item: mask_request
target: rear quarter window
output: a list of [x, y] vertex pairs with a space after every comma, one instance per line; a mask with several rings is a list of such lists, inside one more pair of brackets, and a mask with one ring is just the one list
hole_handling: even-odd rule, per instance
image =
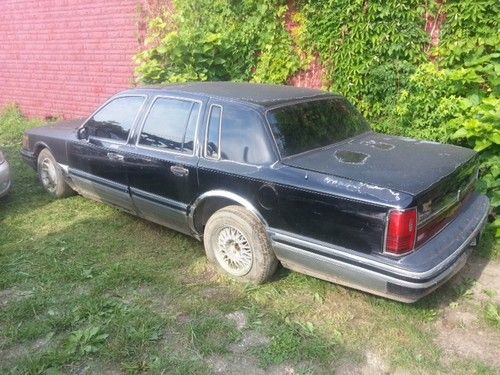
[[263, 121], [258, 113], [250, 109], [228, 105], [224, 107], [222, 119], [221, 136], [221, 159], [241, 163], [257, 165], [271, 162], [273, 158], [269, 142], [268, 135], [265, 131]]

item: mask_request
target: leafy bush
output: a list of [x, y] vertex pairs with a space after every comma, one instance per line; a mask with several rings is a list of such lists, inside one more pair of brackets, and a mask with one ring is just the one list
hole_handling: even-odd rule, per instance
[[[500, 38], [498, 34], [498, 20], [500, 16], [500, 3], [496, 0], [399, 1], [369, 2], [362, 0], [299, 0], [292, 2], [281, 0], [213, 0], [186, 0], [175, 2], [175, 14], [166, 13], [150, 22], [148, 48], [136, 56], [138, 79], [144, 82], [182, 82], [192, 80], [226, 80], [283, 83], [318, 55], [325, 69], [327, 89], [347, 95], [372, 122], [375, 130], [417, 138], [452, 143], [473, 148], [481, 154], [481, 189], [490, 196], [496, 215], [500, 215], [499, 181], [500, 137], [499, 108]], [[425, 30], [427, 19], [444, 19], [438, 48], [430, 49], [430, 39]], [[289, 35], [284, 24], [291, 21], [297, 25]], [[497, 233], [500, 237], [500, 219], [496, 219]]]
[[292, 40], [284, 27], [284, 18], [287, 8], [284, 0], [267, 0], [263, 1], [249, 0], [239, 2], [228, 0], [186, 0], [175, 2], [175, 14], [167, 12], [149, 22], [149, 36], [146, 42], [148, 48], [136, 56], [138, 80], [146, 83], [221, 80], [247, 81], [254, 77], [256, 81], [282, 83], [300, 67], [300, 61], [292, 46]]
[[494, 224], [497, 237], [500, 235], [500, 80], [497, 76], [500, 72], [500, 38], [495, 31], [496, 25], [494, 14], [499, 15], [499, 7], [497, 2], [488, 0], [479, 2], [473, 1], [451, 1], [447, 8], [449, 21], [444, 28], [442, 44], [433, 53], [436, 62], [422, 64], [409, 79], [407, 87], [402, 91], [389, 117], [375, 127], [379, 130], [396, 133], [411, 137], [427, 139], [451, 143], [473, 148], [480, 153], [480, 189], [490, 197], [494, 213], [497, 217]]

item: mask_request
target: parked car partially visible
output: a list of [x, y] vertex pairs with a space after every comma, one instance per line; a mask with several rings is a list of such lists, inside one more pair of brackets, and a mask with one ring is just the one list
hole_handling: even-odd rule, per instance
[[2, 151], [0, 151], [0, 197], [2, 197], [7, 194], [10, 189], [11, 184], [10, 175], [10, 170], [9, 165]]

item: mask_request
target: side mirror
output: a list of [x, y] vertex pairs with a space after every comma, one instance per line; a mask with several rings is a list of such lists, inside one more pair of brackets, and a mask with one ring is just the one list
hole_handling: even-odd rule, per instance
[[88, 133], [88, 129], [84, 126], [82, 127], [80, 127], [77, 131], [77, 137], [79, 140], [86, 139], [84, 140], [88, 139], [89, 134]]

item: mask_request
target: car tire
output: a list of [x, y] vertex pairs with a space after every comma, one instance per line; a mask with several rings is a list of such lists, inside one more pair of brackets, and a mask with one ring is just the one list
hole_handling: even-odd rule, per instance
[[65, 181], [61, 168], [49, 150], [45, 148], [39, 153], [37, 161], [37, 167], [38, 177], [43, 187], [48, 193], [57, 198], [63, 198], [74, 194], [74, 192], [71, 188]]
[[259, 284], [269, 279], [274, 273], [278, 265], [278, 261], [271, 247], [265, 228], [259, 219], [252, 213], [240, 206], [228, 206], [219, 210], [209, 218], [204, 230], [204, 246], [208, 259], [217, 266], [219, 270], [237, 280]]

